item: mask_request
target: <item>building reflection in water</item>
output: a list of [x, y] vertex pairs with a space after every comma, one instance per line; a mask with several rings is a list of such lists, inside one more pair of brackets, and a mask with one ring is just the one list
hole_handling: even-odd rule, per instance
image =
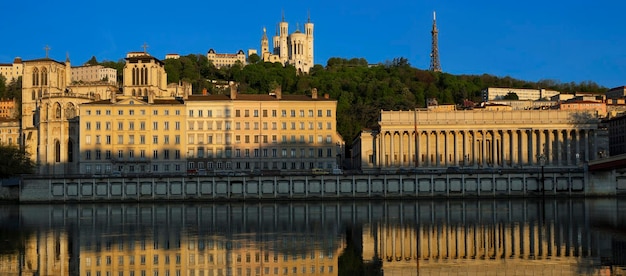
[[[626, 234], [621, 232], [626, 214], [617, 200], [581, 200], [537, 201], [521, 200], [516, 201], [385, 201], [333, 203], [233, 204], [186, 205], [182, 204], [157, 205], [117, 204], [93, 205], [50, 205], [20, 206], [17, 216], [2, 214], [7, 209], [0, 209], [2, 224], [19, 216], [19, 229], [31, 233], [23, 238], [22, 245], [14, 254], [0, 254], [0, 275], [89, 275], [93, 276], [234, 275], [338, 275], [341, 270], [339, 259], [348, 242], [357, 244], [366, 263], [382, 264], [381, 275], [478, 274], [600, 275], [624, 273], [621, 269], [626, 262]], [[348, 240], [345, 235], [347, 230], [358, 234]]]

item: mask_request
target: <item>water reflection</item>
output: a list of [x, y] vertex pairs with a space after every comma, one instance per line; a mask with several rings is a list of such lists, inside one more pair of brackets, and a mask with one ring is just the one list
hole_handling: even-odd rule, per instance
[[625, 205], [616, 199], [575, 200], [374, 201], [265, 203], [175, 204], [104, 204], [0, 206], [0, 275], [138, 275], [366, 275], [496, 274], [585, 275], [619, 274], [626, 261]]

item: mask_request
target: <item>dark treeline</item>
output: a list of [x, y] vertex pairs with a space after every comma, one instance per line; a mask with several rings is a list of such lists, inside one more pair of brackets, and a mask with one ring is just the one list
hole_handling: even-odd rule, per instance
[[[283, 94], [310, 94], [311, 88], [317, 88], [320, 95], [327, 94], [338, 101], [337, 112], [338, 130], [349, 145], [362, 128], [375, 126], [378, 119], [380, 110], [406, 110], [425, 106], [427, 98], [436, 98], [439, 104], [462, 104], [465, 100], [481, 102], [481, 91], [488, 87], [541, 88], [557, 90], [564, 93], [585, 92], [593, 92], [604, 93], [607, 89], [591, 81], [563, 83], [555, 80], [543, 80], [536, 82], [524, 81], [508, 77], [499, 77], [487, 74], [479, 75], [455, 75], [422, 70], [411, 66], [406, 58], [397, 58], [383, 63], [372, 65], [362, 58], [347, 59], [341, 58], [330, 58], [325, 66], [315, 65], [308, 74], [297, 74], [295, 67], [291, 66], [284, 67], [277, 63], [262, 63], [257, 55], [251, 55], [247, 66], [237, 64], [229, 68], [216, 69], [204, 54], [190, 54], [176, 59], [164, 59], [169, 84], [184, 81], [192, 84], [194, 94], [199, 94], [205, 89], [212, 94], [227, 93], [227, 89], [218, 90], [214, 84], [232, 81], [239, 83], [239, 93], [264, 94], [281, 85]], [[122, 72], [125, 60], [98, 62], [93, 56], [87, 63], [98, 64], [118, 70], [118, 82], [122, 84]], [[15, 91], [0, 85], [0, 97], [8, 97], [7, 91]]]

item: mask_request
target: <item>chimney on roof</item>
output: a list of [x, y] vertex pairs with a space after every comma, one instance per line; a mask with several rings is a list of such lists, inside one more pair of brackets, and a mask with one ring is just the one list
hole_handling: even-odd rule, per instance
[[203, 96], [206, 96], [208, 91], [207, 90], [206, 88], [203, 88], [202, 93]]
[[230, 98], [231, 100], [235, 100], [237, 97], [237, 86], [233, 83], [235, 82], [231, 82], [229, 83], [230, 91]]
[[116, 103], [116, 91], [114, 90], [109, 90], [110, 94], [111, 103]]
[[318, 93], [317, 88], [312, 88], [311, 93], [313, 94], [311, 95], [312, 99], [317, 99], [318, 97]]
[[329, 94], [327, 93], [324, 94], [324, 99], [329, 99]]
[[280, 100], [282, 97], [282, 90], [281, 86], [277, 86], [279, 87], [276, 87], [274, 91], [276, 99]]

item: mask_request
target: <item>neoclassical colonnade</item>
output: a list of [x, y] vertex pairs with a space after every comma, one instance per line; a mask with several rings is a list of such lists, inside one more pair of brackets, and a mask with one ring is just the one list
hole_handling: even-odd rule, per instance
[[508, 130], [434, 130], [418, 130], [418, 136], [415, 132], [403, 131], [385, 131], [378, 134], [377, 141], [379, 165], [383, 167], [447, 167], [451, 166], [490, 167], [513, 167], [541, 165], [542, 160], [546, 166], [574, 166], [587, 161], [596, 159], [597, 147], [597, 131], [590, 129], [579, 130], [573, 129], [530, 129]]
[[547, 119], [545, 124], [540, 120], [533, 121], [523, 120], [518, 121], [514, 118], [507, 120], [460, 120], [454, 117], [446, 121], [439, 120], [432, 122], [425, 120], [419, 121], [416, 115], [415, 125], [381, 122], [381, 130], [375, 135], [374, 166], [380, 168], [446, 168], [451, 166], [483, 168], [483, 167], [516, 168], [527, 166], [577, 166], [583, 163], [597, 158], [598, 148], [598, 135], [597, 124], [575, 124]]

